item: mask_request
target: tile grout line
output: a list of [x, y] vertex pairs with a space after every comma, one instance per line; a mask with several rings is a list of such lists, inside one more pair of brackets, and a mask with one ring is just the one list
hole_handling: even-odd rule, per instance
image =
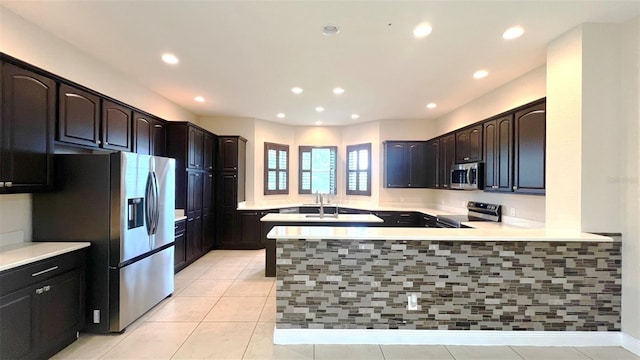
[[508, 346], [509, 348], [510, 349], [519, 357], [523, 360], [528, 360], [524, 357], [525, 356], [521, 354], [512, 346]]

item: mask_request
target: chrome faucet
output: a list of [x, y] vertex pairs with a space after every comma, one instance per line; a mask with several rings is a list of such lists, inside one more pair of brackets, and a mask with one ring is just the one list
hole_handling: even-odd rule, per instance
[[320, 218], [323, 218], [324, 216], [324, 206], [323, 195], [321, 192], [319, 195], [319, 205], [320, 203], [319, 214]]

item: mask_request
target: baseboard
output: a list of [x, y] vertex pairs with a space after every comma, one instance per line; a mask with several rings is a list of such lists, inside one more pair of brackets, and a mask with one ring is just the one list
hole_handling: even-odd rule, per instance
[[639, 356], [640, 356], [640, 339], [635, 338], [630, 335], [623, 333], [622, 336], [622, 341], [621, 346], [627, 350]]
[[[640, 349], [640, 341], [620, 332], [592, 332], [548, 331], [521, 331], [431, 330], [368, 330], [346, 329], [274, 329], [274, 344], [368, 344], [401, 345], [471, 345], [496, 346], [623, 346], [630, 351], [637, 353], [634, 349]], [[628, 343], [629, 347], [623, 345], [623, 334]]]

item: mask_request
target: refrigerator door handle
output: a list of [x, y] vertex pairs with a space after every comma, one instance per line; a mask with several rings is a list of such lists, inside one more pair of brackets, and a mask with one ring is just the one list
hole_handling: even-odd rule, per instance
[[153, 184], [152, 173], [150, 172], [147, 178], [145, 197], [145, 223], [148, 235], [153, 235], [153, 218], [154, 214], [153, 213], [154, 209], [153, 202]]
[[152, 172], [153, 188], [154, 192], [153, 194], [154, 198], [154, 202], [153, 203], [154, 207], [153, 212], [154, 210], [153, 227], [153, 234], [156, 234], [158, 229], [160, 213], [159, 204], [159, 187], [157, 177], [155, 172], [156, 171]]

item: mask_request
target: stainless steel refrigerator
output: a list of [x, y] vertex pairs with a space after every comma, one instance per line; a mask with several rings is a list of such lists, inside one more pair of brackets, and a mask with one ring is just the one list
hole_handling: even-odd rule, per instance
[[88, 241], [92, 243], [87, 261], [87, 291], [85, 331], [102, 333], [123, 331], [126, 327], [174, 291], [175, 160], [171, 159], [123, 152], [104, 154], [60, 154], [54, 156], [55, 191], [33, 195], [33, 241]]

